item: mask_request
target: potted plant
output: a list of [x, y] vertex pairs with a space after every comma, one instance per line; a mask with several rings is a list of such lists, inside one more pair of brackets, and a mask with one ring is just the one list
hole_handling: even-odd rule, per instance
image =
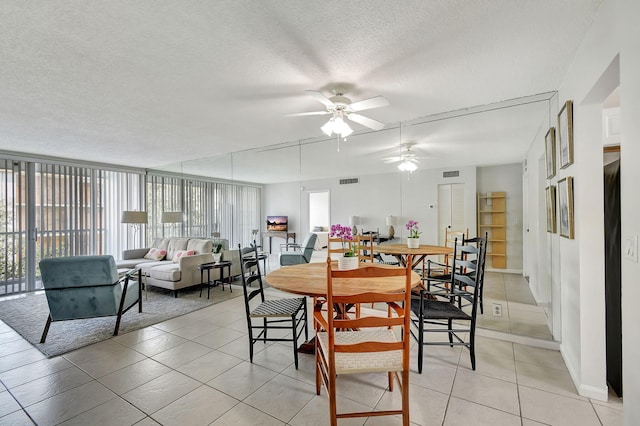
[[221, 251], [222, 249], [222, 244], [220, 243], [218, 243], [214, 245], [212, 252], [213, 252], [213, 256], [214, 262], [218, 263], [221, 261], [222, 255]]
[[407, 244], [408, 248], [418, 248], [420, 243], [420, 236], [421, 232], [419, 232], [419, 223], [414, 220], [409, 220], [406, 225], [406, 229], [409, 231], [409, 235], [407, 238]]
[[338, 269], [343, 270], [357, 269], [359, 264], [358, 250], [358, 246], [354, 240], [351, 231], [351, 227], [338, 224], [331, 227], [329, 236], [333, 238], [340, 238], [342, 245], [342, 255], [338, 260]]

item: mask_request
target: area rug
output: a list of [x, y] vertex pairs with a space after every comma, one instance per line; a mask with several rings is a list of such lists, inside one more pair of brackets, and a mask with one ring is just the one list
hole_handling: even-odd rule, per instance
[[[0, 300], [0, 318], [45, 355], [49, 357], [57, 356], [112, 337], [117, 316], [54, 322], [52, 323], [45, 344], [39, 343], [49, 313], [46, 297], [42, 291], [35, 294], [28, 294], [23, 297], [5, 300]], [[119, 331], [119, 335], [165, 321], [242, 295], [242, 289], [235, 286], [232, 294], [228, 288], [222, 291], [221, 287], [212, 288], [210, 300], [206, 298], [206, 288], [203, 292], [203, 298], [199, 297], [199, 289], [183, 290], [178, 293], [178, 298], [174, 298], [172, 292], [154, 288], [148, 292], [148, 300], [143, 299], [143, 312], [139, 313], [137, 307], [132, 308], [123, 315]]]

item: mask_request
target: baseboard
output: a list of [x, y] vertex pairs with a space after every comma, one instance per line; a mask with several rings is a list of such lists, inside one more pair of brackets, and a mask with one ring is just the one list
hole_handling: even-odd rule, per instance
[[555, 341], [525, 336], [499, 331], [480, 328], [476, 328], [476, 334], [480, 336], [501, 340], [536, 347], [553, 350], [560, 350], [560, 343]]
[[607, 386], [602, 387], [604, 388], [582, 384], [577, 373], [574, 365], [569, 361], [561, 346], [560, 352], [567, 368], [574, 385], [578, 391], [578, 394], [585, 397], [595, 399], [602, 401], [608, 401], [608, 390]]
[[520, 269], [502, 269], [490, 268], [486, 268], [486, 271], [489, 272], [507, 273], [512, 274], [517, 274], [522, 275], [523, 273], [524, 272]]

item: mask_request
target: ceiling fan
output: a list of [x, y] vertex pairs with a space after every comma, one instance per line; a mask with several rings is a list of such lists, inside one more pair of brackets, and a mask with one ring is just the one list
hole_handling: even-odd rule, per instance
[[420, 163], [419, 159], [424, 157], [418, 157], [412, 149], [413, 144], [406, 144], [401, 146], [401, 152], [399, 156], [390, 157], [383, 159], [384, 163], [392, 163], [399, 162], [398, 169], [402, 171], [407, 171], [411, 172], [416, 170], [418, 166], [416, 166]]
[[330, 115], [332, 116], [326, 124], [321, 127], [322, 131], [329, 136], [336, 134], [344, 138], [350, 135], [353, 131], [345, 119], [352, 121], [374, 130], [380, 130], [384, 128], [385, 124], [357, 113], [360, 111], [381, 107], [389, 105], [388, 100], [382, 96], [377, 96], [357, 102], [353, 102], [342, 93], [336, 91], [333, 97], [328, 97], [318, 91], [310, 90], [305, 91], [326, 106], [326, 110], [300, 113], [286, 114], [290, 116]]

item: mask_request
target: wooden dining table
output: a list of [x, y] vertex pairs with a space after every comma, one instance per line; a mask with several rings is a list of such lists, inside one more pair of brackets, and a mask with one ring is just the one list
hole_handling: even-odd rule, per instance
[[436, 255], [448, 256], [453, 254], [453, 248], [444, 246], [428, 245], [421, 245], [417, 248], [410, 248], [405, 244], [383, 244], [373, 247], [375, 252], [392, 255], [397, 258], [401, 265], [406, 265], [406, 260], [407, 256], [412, 255], [413, 257], [412, 269], [425, 260], [425, 256]]
[[[285, 292], [318, 298], [327, 297], [327, 262], [314, 262], [310, 263], [282, 267], [269, 273], [264, 277], [266, 282], [272, 287]], [[370, 292], [402, 292], [405, 288], [405, 277], [400, 275], [395, 277], [376, 277], [365, 280], [361, 279], [344, 279], [334, 278], [333, 283], [333, 295], [342, 296]], [[315, 350], [313, 339], [308, 342], [303, 343], [297, 351], [303, 353], [312, 354]], [[421, 285], [421, 277], [415, 272], [411, 272], [411, 278], [412, 288]], [[363, 263], [364, 265], [385, 268], [399, 268], [396, 266], [379, 264]], [[337, 261], [333, 261], [333, 266], [337, 267]]]
[[[282, 267], [267, 274], [264, 279], [270, 286], [285, 292], [315, 297], [323, 297], [327, 295], [327, 266], [326, 262], [309, 263]], [[337, 296], [342, 296], [368, 292], [400, 292], [405, 290], [405, 279], [401, 276], [394, 277], [376, 277], [365, 280], [361, 279], [334, 279], [333, 293]], [[413, 288], [421, 283], [420, 275], [412, 271], [411, 278]], [[364, 265], [382, 268], [397, 268], [397, 266], [379, 264], [363, 263]]]

